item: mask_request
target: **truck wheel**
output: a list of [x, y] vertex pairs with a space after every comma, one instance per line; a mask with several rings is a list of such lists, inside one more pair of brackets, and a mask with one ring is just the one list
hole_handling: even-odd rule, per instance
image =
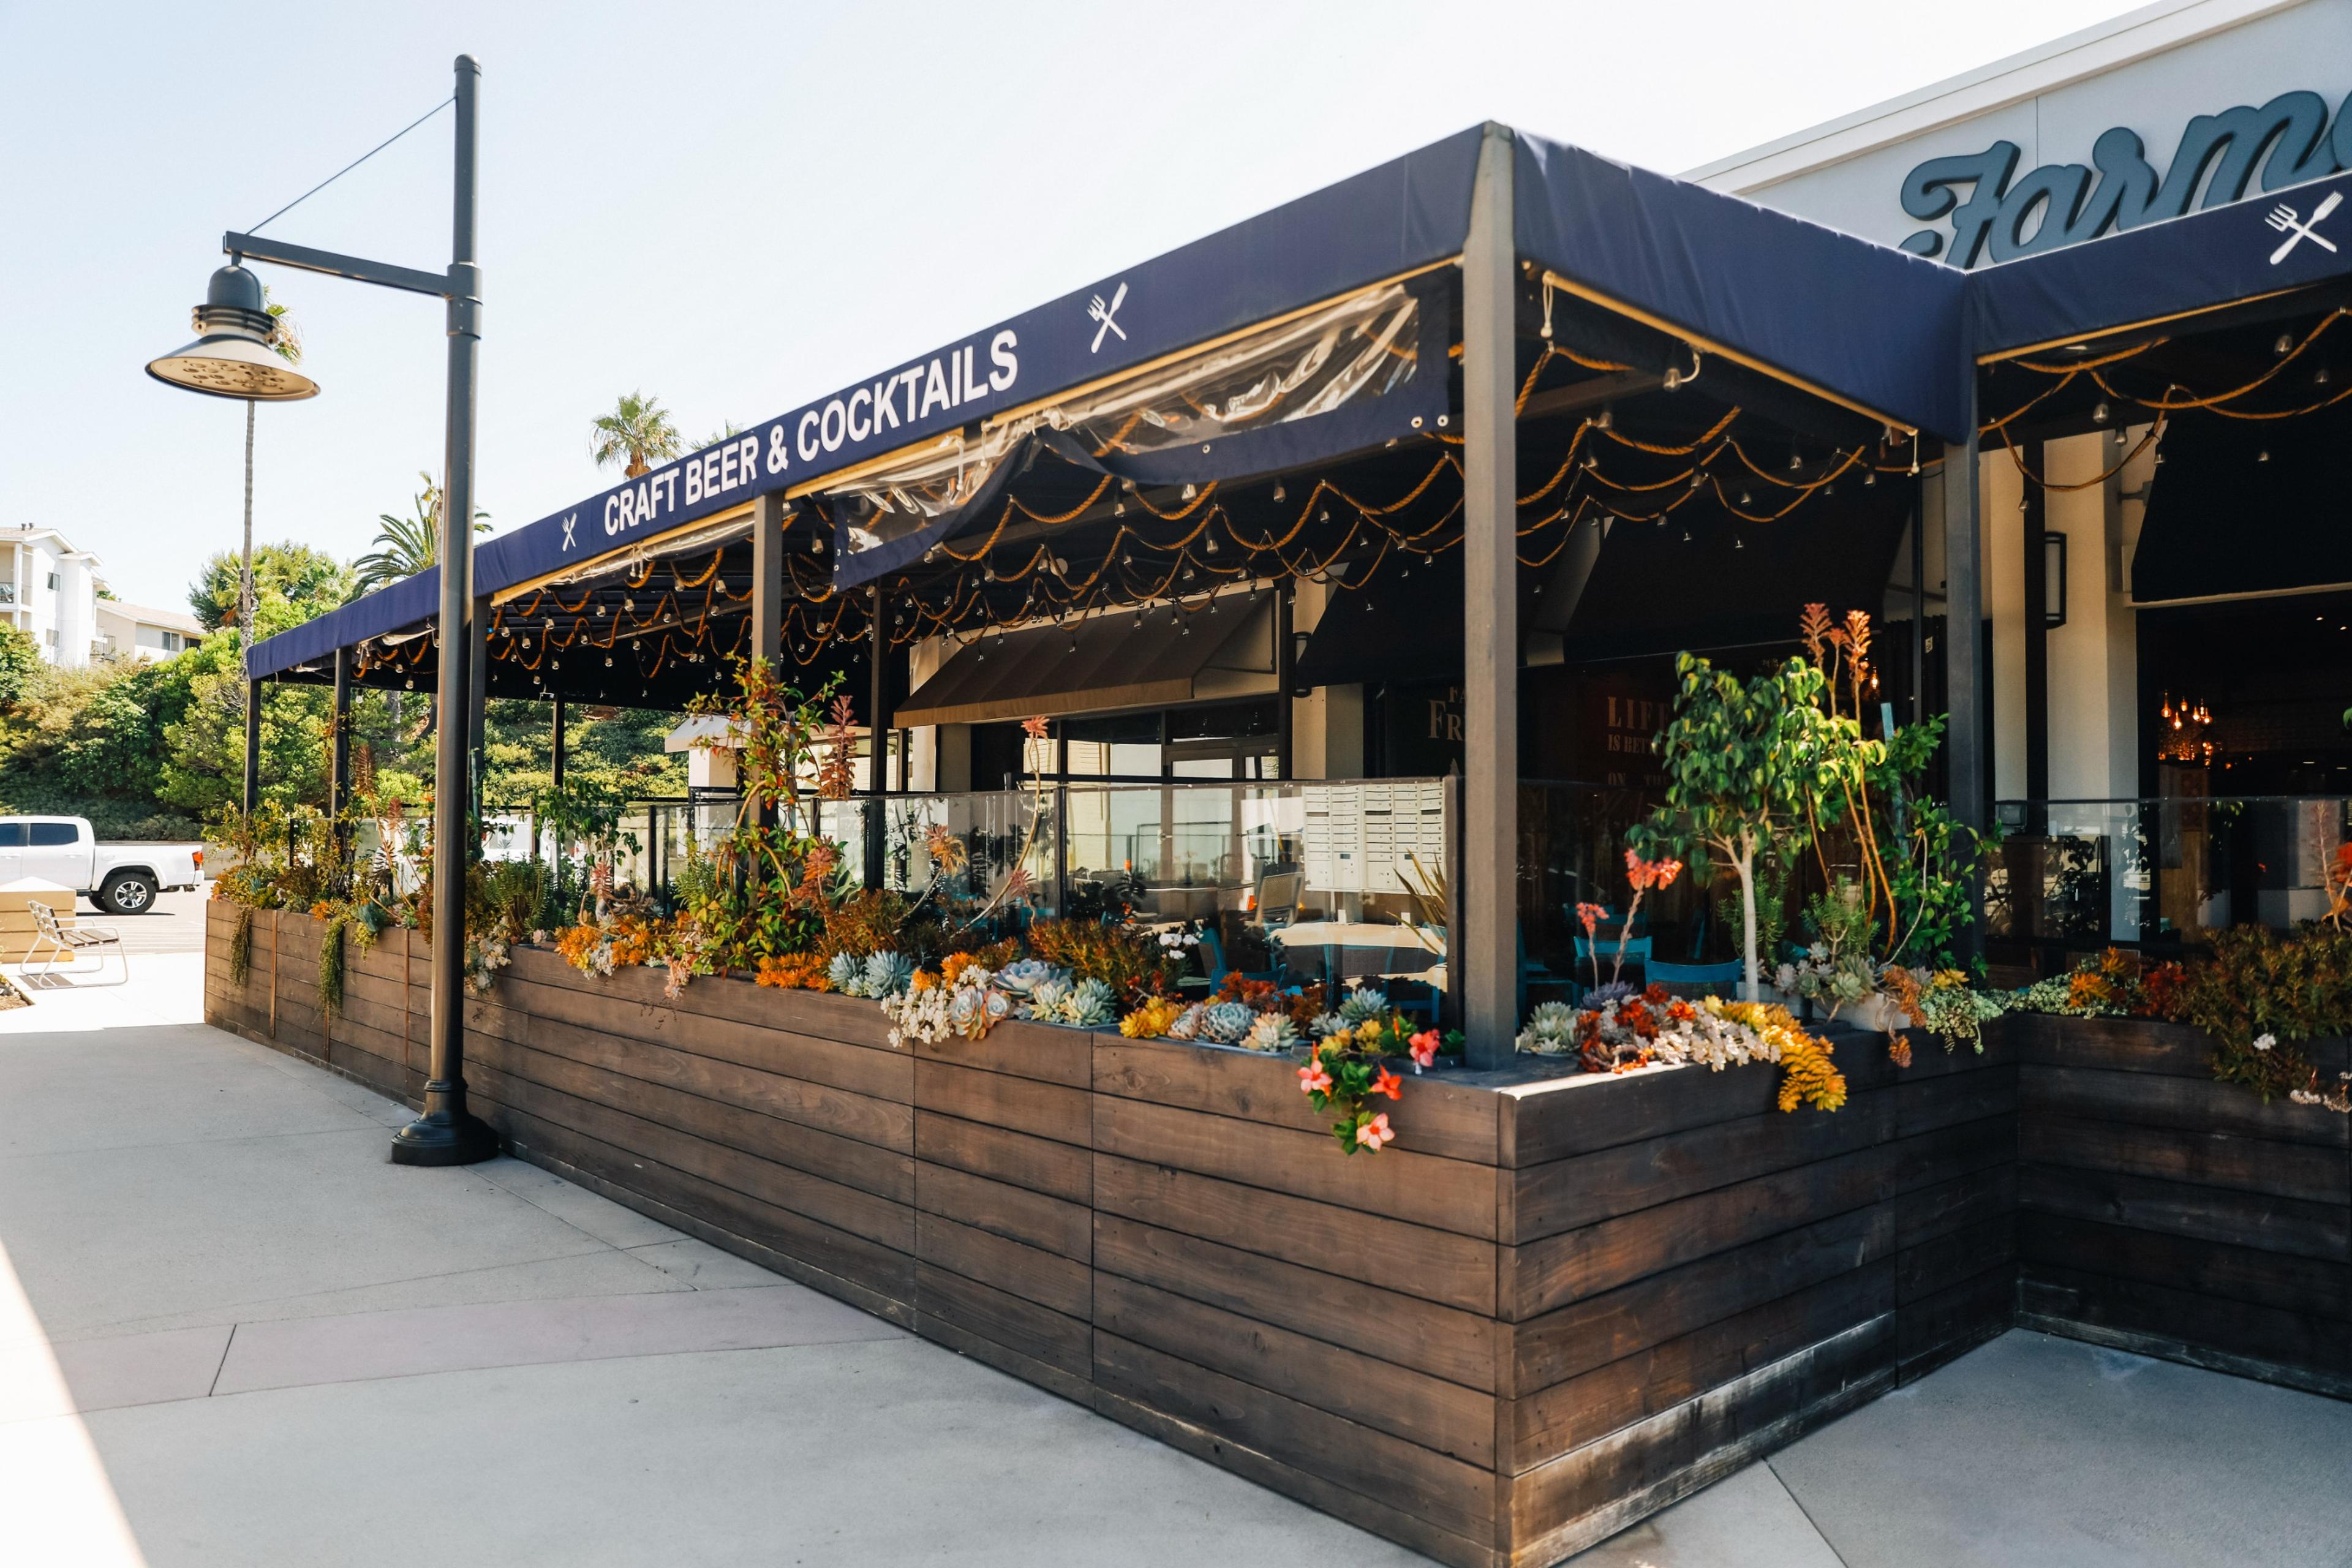
[[155, 883], [146, 873], [135, 871], [119, 871], [108, 876], [95, 900], [108, 912], [120, 916], [138, 915], [150, 911], [156, 897]]

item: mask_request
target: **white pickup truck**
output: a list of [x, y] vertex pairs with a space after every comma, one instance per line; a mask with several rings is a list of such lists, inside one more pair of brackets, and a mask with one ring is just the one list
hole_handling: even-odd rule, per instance
[[69, 888], [115, 916], [148, 913], [161, 890], [196, 888], [202, 870], [202, 847], [194, 844], [132, 843], [100, 845], [88, 818], [0, 815], [0, 884], [28, 877]]

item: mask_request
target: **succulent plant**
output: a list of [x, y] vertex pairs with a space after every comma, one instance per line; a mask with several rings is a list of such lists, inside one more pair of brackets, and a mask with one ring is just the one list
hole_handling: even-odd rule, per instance
[[1338, 1012], [1342, 1022], [1349, 1026], [1383, 1016], [1390, 1009], [1390, 1001], [1383, 991], [1360, 985], [1351, 989], [1341, 1002]]
[[1041, 959], [1030, 958], [1013, 963], [995, 972], [994, 982], [999, 987], [1017, 996], [1032, 994], [1037, 986], [1046, 984], [1066, 984], [1069, 978], [1068, 972]]
[[827, 967], [827, 977], [834, 990], [846, 995], [862, 996], [867, 994], [863, 987], [861, 967], [857, 960], [845, 952], [835, 954]]
[[1034, 982], [1028, 989], [1026, 1005], [1021, 1011], [1021, 1016], [1042, 1022], [1061, 1022], [1060, 1009], [1068, 994], [1069, 986], [1058, 979], [1048, 978]]
[[895, 952], [877, 952], [865, 962], [860, 978], [864, 995], [877, 998], [891, 996], [906, 989], [915, 970], [911, 961]]
[[1255, 1020], [1248, 1032], [1240, 1043], [1246, 1048], [1274, 1054], [1287, 1052], [1300, 1042], [1296, 1026], [1287, 1016], [1276, 1014], [1261, 1014]]
[[1093, 1027], [1111, 1022], [1115, 1015], [1116, 995], [1107, 983], [1087, 978], [1070, 986], [1059, 1001], [1060, 1021], [1073, 1026]]
[[1189, 1041], [1201, 1037], [1202, 1023], [1208, 1010], [1205, 1005], [1194, 1004], [1184, 1010], [1167, 1028], [1166, 1037]]
[[1527, 1029], [1517, 1037], [1517, 1049], [1543, 1056], [1570, 1055], [1576, 1048], [1577, 1011], [1567, 1004], [1555, 1001], [1539, 1004], [1530, 1014]]
[[1256, 1017], [1253, 1009], [1241, 1002], [1213, 1003], [1207, 1007], [1200, 1031], [1201, 1037], [1215, 1043], [1231, 1045], [1240, 1043], [1253, 1026]]
[[1326, 1012], [1317, 1016], [1310, 1026], [1310, 1034], [1313, 1039], [1318, 1041], [1349, 1032], [1352, 1026], [1339, 1012]]

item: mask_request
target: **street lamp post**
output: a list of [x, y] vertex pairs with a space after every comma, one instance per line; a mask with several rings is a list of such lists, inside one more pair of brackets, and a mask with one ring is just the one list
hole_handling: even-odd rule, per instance
[[[446, 301], [448, 342], [445, 479], [441, 522], [435, 806], [430, 1069], [423, 1115], [394, 1134], [391, 1158], [400, 1163], [438, 1165], [474, 1163], [497, 1153], [497, 1135], [467, 1110], [463, 1064], [464, 891], [469, 850], [467, 813], [471, 688], [475, 398], [482, 299], [480, 270], [476, 258], [478, 64], [470, 56], [455, 60], [455, 175], [452, 258], [446, 275], [403, 268], [236, 233], [224, 235], [223, 247], [236, 264], [215, 274], [215, 292], [232, 271], [250, 280], [240, 263], [249, 258], [438, 297]], [[206, 337], [149, 365], [150, 374], [191, 390], [237, 398], [268, 395], [239, 389], [262, 374], [292, 374], [259, 344]], [[257, 310], [260, 287], [254, 281], [250, 294]]]

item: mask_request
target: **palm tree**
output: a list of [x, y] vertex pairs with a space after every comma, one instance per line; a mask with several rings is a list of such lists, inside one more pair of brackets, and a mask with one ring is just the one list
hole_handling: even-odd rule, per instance
[[657, 399], [635, 392], [619, 398], [613, 411], [592, 421], [592, 458], [600, 468], [625, 458], [625, 477], [635, 478], [646, 472], [656, 462], [670, 460], [681, 455], [685, 448], [670, 413], [660, 405]]
[[[444, 494], [428, 474], [419, 472], [423, 490], [414, 498], [412, 516], [380, 515], [381, 526], [373, 542], [380, 548], [352, 563], [356, 576], [352, 597], [355, 598], [437, 564]], [[476, 532], [488, 531], [488, 512], [477, 509]]]
[[741, 435], [744, 427], [730, 420], [723, 422], [722, 429], [707, 436], [690, 446], [688, 450], [699, 452], [713, 447]]
[[[245, 456], [245, 496], [242, 553], [236, 621], [242, 647], [250, 648], [256, 601], [253, 556], [252, 499], [256, 402], [248, 398]], [[299, 365], [304, 354], [299, 325], [285, 304], [272, 300], [268, 285], [263, 284], [264, 309], [273, 322], [265, 345], [290, 364]]]

